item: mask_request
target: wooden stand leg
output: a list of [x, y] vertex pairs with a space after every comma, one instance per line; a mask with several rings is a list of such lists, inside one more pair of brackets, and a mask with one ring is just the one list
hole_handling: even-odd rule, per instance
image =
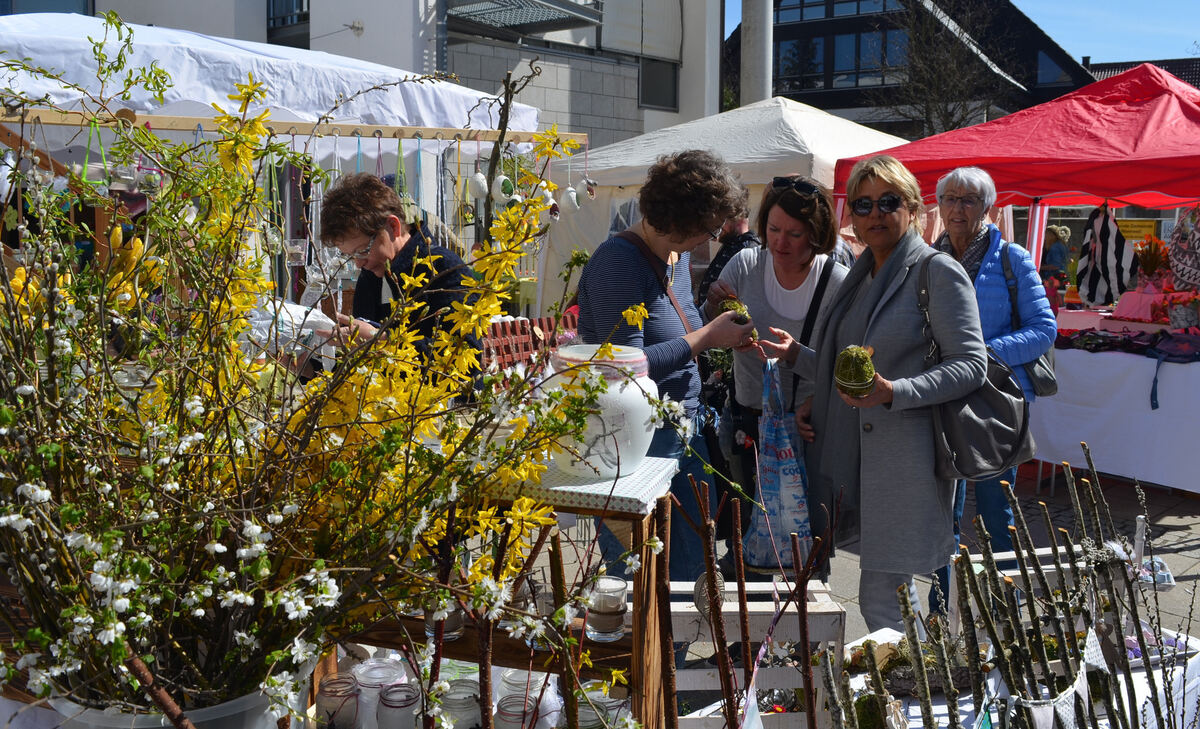
[[[656, 514], [664, 509], [664, 500], [660, 498], [655, 513], [633, 524], [633, 546], [635, 553], [640, 555], [642, 566], [633, 576], [633, 629], [630, 673], [631, 705], [634, 717], [647, 729], [659, 729], [663, 728], [668, 703], [674, 704], [673, 690], [669, 703], [663, 689], [664, 662], [661, 633], [662, 629], [658, 590], [658, 559], [645, 544], [660, 517]], [[673, 668], [673, 660], [668, 664]]]

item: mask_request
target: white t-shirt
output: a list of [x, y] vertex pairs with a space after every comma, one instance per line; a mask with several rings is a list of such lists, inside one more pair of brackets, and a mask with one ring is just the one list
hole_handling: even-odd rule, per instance
[[786, 318], [803, 320], [809, 308], [824, 265], [828, 265], [828, 256], [823, 253], [814, 256], [811, 268], [804, 282], [794, 289], [788, 289], [782, 286], [775, 275], [773, 261], [764, 266], [764, 293], [771, 308]]

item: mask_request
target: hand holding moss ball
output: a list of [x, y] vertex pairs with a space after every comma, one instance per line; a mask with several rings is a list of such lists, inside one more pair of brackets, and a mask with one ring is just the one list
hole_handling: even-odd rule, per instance
[[[720, 305], [721, 311], [729, 311], [735, 313], [734, 322], [740, 325], [748, 324], [751, 320], [748, 309], [743, 302], [736, 298], [731, 297], [721, 301]], [[752, 329], [749, 334], [751, 340], [759, 340], [757, 329]]]
[[875, 386], [875, 370], [872, 359], [873, 349], [869, 347], [865, 348], [857, 345], [850, 345], [841, 351], [836, 358], [834, 370], [834, 382], [839, 391], [851, 397], [865, 397], [873, 391]]

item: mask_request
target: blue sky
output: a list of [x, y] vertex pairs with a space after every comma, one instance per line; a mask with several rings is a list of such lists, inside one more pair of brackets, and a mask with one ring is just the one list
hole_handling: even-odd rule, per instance
[[[1184, 58], [1200, 55], [1195, 45], [1200, 39], [1200, 25], [1194, 21], [1200, 16], [1200, 3], [1196, 0], [1142, 0], [1138, 3], [1127, 0], [1013, 0], [1014, 4], [1077, 60], [1085, 55], [1098, 62]], [[740, 22], [741, 0], [726, 0], [726, 31], [730, 31]]]

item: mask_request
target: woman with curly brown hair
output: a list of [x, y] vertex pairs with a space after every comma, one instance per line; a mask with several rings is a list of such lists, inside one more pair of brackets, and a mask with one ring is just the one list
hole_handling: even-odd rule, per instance
[[[695, 356], [708, 348], [741, 346], [749, 343], [752, 323], [738, 324], [729, 311], [704, 324], [691, 297], [690, 250], [717, 238], [726, 220], [739, 211], [740, 186], [724, 162], [708, 151], [692, 150], [662, 157], [651, 167], [638, 199], [642, 219], [600, 245], [583, 270], [578, 288], [580, 309], [579, 332], [584, 342], [597, 344], [607, 342], [641, 348], [648, 359], [650, 376], [657, 384], [660, 396], [683, 404], [689, 423], [685, 440], [670, 426], [658, 429], [647, 455], [680, 459], [680, 468], [670, 488], [694, 523], [700, 523], [699, 507], [688, 476], [710, 483], [714, 480], [702, 470], [708, 454], [701, 428], [705, 415], [699, 399], [701, 384]], [[681, 517], [671, 521], [670, 577], [674, 580], [695, 580], [704, 568], [701, 540]], [[607, 527], [600, 528], [600, 542], [607, 562], [612, 560], [625, 550]], [[649, 311], [641, 329], [626, 323], [621, 312], [640, 303]]]

